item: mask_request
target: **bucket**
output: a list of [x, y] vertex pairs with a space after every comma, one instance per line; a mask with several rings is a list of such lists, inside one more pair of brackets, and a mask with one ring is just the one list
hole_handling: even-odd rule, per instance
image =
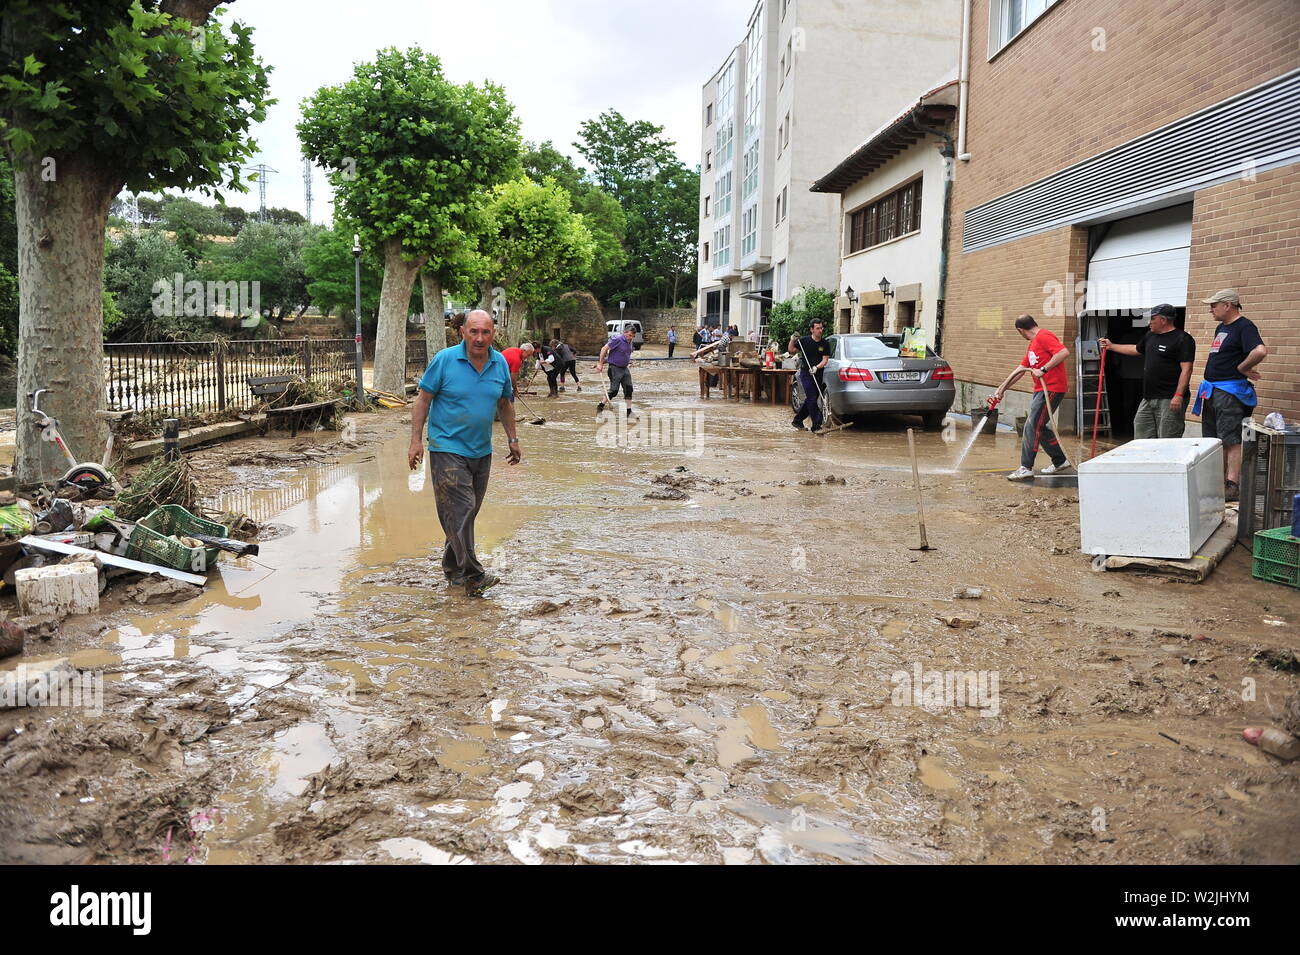
[[999, 415], [997, 408], [990, 409], [985, 403], [970, 409], [972, 428], [979, 427], [981, 419], [986, 419], [980, 434], [980, 438], [995, 438]]

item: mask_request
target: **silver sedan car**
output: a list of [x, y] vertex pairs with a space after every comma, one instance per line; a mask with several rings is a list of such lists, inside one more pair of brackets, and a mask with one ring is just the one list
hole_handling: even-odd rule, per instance
[[[871, 333], [829, 335], [832, 352], [823, 375], [827, 403], [834, 414], [841, 418], [880, 413], [921, 415], [928, 429], [938, 429], [955, 400], [955, 384], [953, 371], [949, 364], [927, 348], [925, 358], [899, 358], [902, 335]], [[803, 393], [796, 375], [791, 400], [796, 413], [803, 402]]]

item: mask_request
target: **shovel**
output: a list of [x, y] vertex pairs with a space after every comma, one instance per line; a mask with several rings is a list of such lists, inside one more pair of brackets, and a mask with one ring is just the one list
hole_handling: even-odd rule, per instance
[[936, 549], [928, 544], [924, 519], [923, 503], [914, 440], [913, 429], [907, 429], [910, 456], [918, 507], [918, 519], [920, 539], [919, 546], [909, 548], [910, 550], [923, 551], [928, 551]]

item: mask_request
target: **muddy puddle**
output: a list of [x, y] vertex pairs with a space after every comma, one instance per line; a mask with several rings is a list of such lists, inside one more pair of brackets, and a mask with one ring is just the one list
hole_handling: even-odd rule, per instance
[[[1252, 661], [1259, 648], [1295, 645], [1300, 600], [1250, 579], [1249, 562], [1236, 555], [1198, 588], [1145, 577], [1094, 574], [1078, 553], [1077, 490], [1011, 486], [1000, 476], [1017, 463], [1017, 436], [980, 437], [953, 474], [966, 434], [916, 433], [932, 552], [917, 554], [914, 489], [902, 418], [821, 436], [793, 432], [785, 409], [696, 398], [693, 366], [636, 368], [639, 422], [597, 413], [587, 392], [531, 401], [548, 423], [520, 426], [525, 463], [512, 469], [499, 456], [477, 529], [479, 552], [504, 582], [477, 602], [440, 585], [440, 531], [424, 475], [408, 471], [400, 414], [362, 416], [379, 439], [331, 464], [254, 469], [221, 502], [275, 528], [256, 559], [224, 562], [202, 597], [173, 607], [120, 613], [79, 646], [54, 648], [113, 680], [108, 709], [126, 755], [78, 762], [72, 737], [32, 723], [3, 767], [26, 815], [14, 818], [12, 858], [45, 859], [37, 845], [78, 831], [92, 861], [158, 861], [169, 831], [194, 862], [625, 863], [830, 863], [1278, 861], [1300, 851], [1299, 774], [1239, 742], [1241, 725], [1279, 718], [1297, 675]], [[42, 820], [43, 793], [82, 796]]]

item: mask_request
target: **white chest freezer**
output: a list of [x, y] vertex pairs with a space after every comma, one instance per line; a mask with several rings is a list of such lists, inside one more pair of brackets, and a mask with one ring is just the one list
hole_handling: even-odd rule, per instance
[[1224, 517], [1223, 448], [1218, 438], [1136, 439], [1078, 466], [1082, 548], [1085, 553], [1175, 559], [1190, 559], [1221, 523]]

